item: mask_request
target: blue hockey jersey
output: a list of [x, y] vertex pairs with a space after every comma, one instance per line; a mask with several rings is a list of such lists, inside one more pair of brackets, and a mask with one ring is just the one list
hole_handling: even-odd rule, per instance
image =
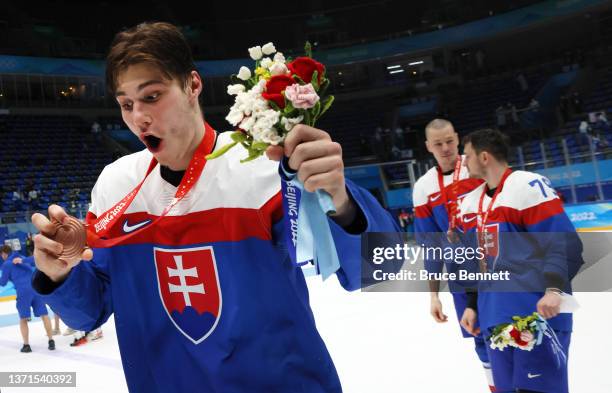
[[[18, 295], [23, 295], [31, 292], [32, 290], [31, 282], [33, 273], [35, 269], [33, 257], [26, 257], [16, 252], [12, 252], [2, 265], [2, 273], [0, 277], [0, 286], [5, 286], [10, 281], [12, 282]], [[22, 262], [19, 264], [14, 264], [13, 261], [16, 257], [22, 258]]]
[[[117, 335], [128, 387], [133, 392], [162, 393], [185, 392], [305, 392], [341, 392], [341, 387], [333, 362], [316, 328], [303, 271], [289, 260], [285, 242], [280, 180], [277, 163], [264, 157], [242, 164], [238, 161], [247, 154], [240, 148], [235, 148], [219, 158], [208, 162], [195, 187], [154, 226], [148, 226], [171, 202], [177, 188], [161, 179], [159, 165], [154, 169], [122, 219], [111, 232], [112, 237], [145, 228], [120, 246], [94, 250], [94, 261], [79, 263], [60, 286], [45, 294], [45, 301], [73, 328], [89, 331], [101, 325], [114, 313]], [[122, 158], [104, 168], [92, 192], [91, 217], [99, 215], [114, 205], [141, 181], [152, 156], [145, 150]], [[330, 224], [341, 264], [337, 275], [341, 284], [350, 291], [360, 287], [360, 235], [350, 234], [330, 220]], [[395, 222], [370, 194], [347, 181], [347, 189], [367, 219], [367, 231], [397, 231]], [[34, 280], [38, 291], [45, 293], [45, 277], [39, 272]], [[230, 142], [229, 133], [219, 134], [216, 150]]]
[[[570, 282], [583, 264], [581, 243], [572, 224], [564, 211], [562, 203], [546, 178], [538, 174], [524, 171], [514, 171], [507, 178], [493, 205], [487, 220], [487, 270], [497, 272], [510, 271], [510, 281], [480, 282], [478, 301], [478, 313], [481, 327], [490, 328], [502, 323], [509, 323], [515, 315], [524, 316], [533, 313], [546, 285], [546, 274], [553, 274], [565, 283], [563, 289], [567, 292], [572, 292]], [[477, 230], [479, 200], [487, 184], [483, 184], [463, 198], [459, 208], [463, 231], [475, 234]], [[547, 322], [557, 331], [572, 331], [572, 314], [561, 314]], [[486, 211], [492, 199], [486, 194], [483, 200], [482, 212]]]

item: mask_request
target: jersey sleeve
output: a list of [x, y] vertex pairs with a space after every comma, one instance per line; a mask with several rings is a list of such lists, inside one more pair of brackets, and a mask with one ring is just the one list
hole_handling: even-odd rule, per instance
[[[349, 229], [348, 231], [330, 218], [328, 220], [340, 264], [340, 268], [336, 271], [336, 275], [343, 288], [350, 291], [361, 288], [361, 277], [368, 277], [368, 273], [361, 270], [370, 264], [362, 263], [361, 250], [362, 252], [361, 234], [369, 232], [384, 232], [398, 238], [391, 241], [401, 242], [400, 230], [396, 221], [378, 202], [370, 193], [346, 179], [346, 185], [349, 196], [356, 204], [363, 223], [358, 226], [362, 233], [357, 233]], [[285, 220], [282, 210], [282, 203], [278, 202], [276, 209], [280, 211], [277, 222], [273, 224], [273, 240], [285, 259], [292, 263], [286, 243], [287, 239]]]
[[[427, 247], [435, 247], [439, 246], [440, 235], [441, 229], [435, 220], [431, 207], [428, 203], [428, 198], [425, 191], [420, 182], [416, 182], [413, 192], [414, 213], [415, 213], [414, 225], [415, 237], [417, 244]], [[443, 269], [443, 261], [430, 257], [427, 253], [424, 262], [424, 268], [430, 273], [441, 273]]]
[[[361, 281], [362, 277], [368, 277], [367, 271], [362, 273], [361, 240], [361, 233], [350, 233], [329, 218], [330, 227], [340, 262], [340, 269], [336, 272], [339, 282], [347, 290], [355, 290], [361, 288]], [[395, 238], [393, 241], [401, 242], [400, 229], [398, 224], [388, 211], [384, 209], [376, 199], [367, 191], [346, 179], [346, 184], [347, 190], [350, 196], [357, 205], [366, 222], [365, 224], [364, 233], [371, 232], [383, 232], [388, 233]]]
[[[109, 265], [112, 252], [112, 248], [93, 248], [94, 259], [90, 261], [82, 261], [72, 269], [64, 281], [60, 283], [55, 283], [41, 271], [36, 270], [31, 281], [34, 289], [54, 311], [60, 315], [67, 325], [75, 329], [86, 331], [91, 331], [102, 325], [110, 316], [113, 312]], [[95, 213], [101, 203], [101, 197], [98, 193], [100, 181], [103, 177], [104, 170], [92, 191], [92, 204], [86, 220], [89, 222], [97, 217]]]
[[10, 276], [10, 271], [12, 263], [7, 260], [1, 265], [0, 286], [6, 286], [8, 283]]
[[22, 264], [24, 264], [32, 268], [35, 267], [35, 261], [33, 256], [28, 256], [30, 257], [24, 257], [22, 260]]
[[584, 263], [582, 256], [583, 247], [573, 225], [564, 210], [563, 205], [553, 189], [547, 185], [551, 181], [539, 175], [533, 174], [533, 176], [526, 178], [522, 190], [524, 208], [520, 211], [521, 225], [529, 232], [533, 234], [542, 252], [544, 263], [542, 272], [546, 275], [558, 275], [566, 284], [571, 281]]

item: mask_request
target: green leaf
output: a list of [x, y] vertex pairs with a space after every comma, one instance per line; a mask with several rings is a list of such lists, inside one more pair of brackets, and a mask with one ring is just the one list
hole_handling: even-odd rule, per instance
[[317, 91], [319, 90], [318, 75], [318, 71], [314, 71], [311, 79], [311, 83], [315, 90]]
[[286, 105], [284, 109], [283, 108], [283, 113], [286, 115], [294, 111], [295, 109], [292, 104], [291, 101], [287, 100], [286, 101]]
[[276, 111], [281, 111], [281, 109], [274, 101], [270, 100], [267, 101], [269, 106]]
[[237, 143], [240, 143], [247, 140], [247, 135], [240, 131], [236, 131], [231, 134], [231, 139]]
[[241, 163], [245, 163], [246, 162], [251, 161], [263, 155], [263, 151], [253, 150], [254, 149], [249, 149], [249, 155], [247, 158], [240, 160]]
[[322, 109], [318, 117], [318, 118], [322, 117], [325, 112], [330, 108], [333, 103], [335, 99], [335, 97], [333, 96], [328, 96], [324, 101], [322, 105]]
[[324, 97], [328, 87], [329, 87], [330, 82], [329, 79], [325, 78], [324, 78], [321, 83], [317, 92], [320, 97]]
[[301, 85], [306, 85], [306, 81], [305, 83], [300, 77], [295, 74], [293, 74], [292, 77]]
[[303, 123], [307, 125], [312, 126], [311, 121], [312, 119], [311, 114], [309, 110], [303, 110], [302, 113], [303, 117], [304, 115]]
[[313, 125], [314, 125], [319, 116], [319, 115], [321, 111], [321, 104], [320, 99], [311, 110], [312, 111]]
[[259, 142], [255, 142], [251, 145], [251, 149], [255, 151], [265, 151], [269, 145], [268, 144], [264, 142], [258, 141]]
[[312, 58], [312, 46], [310, 42], [308, 41], [307, 40], [304, 47], [305, 53], [305, 54], [307, 57]]
[[209, 154], [205, 157], [207, 160], [211, 160], [219, 157], [224, 154], [232, 148], [237, 144], [237, 142], [233, 142], [224, 146], [218, 150], [210, 154]]

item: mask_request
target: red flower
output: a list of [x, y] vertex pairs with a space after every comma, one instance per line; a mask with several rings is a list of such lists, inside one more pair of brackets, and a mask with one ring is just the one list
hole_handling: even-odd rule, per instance
[[281, 109], [285, 107], [285, 99], [282, 93], [287, 87], [296, 83], [290, 76], [286, 75], [277, 75], [271, 77], [267, 82], [265, 88], [265, 92], [262, 93], [262, 97], [267, 100], [275, 102]]
[[521, 332], [519, 331], [515, 328], [513, 328], [510, 332], [509, 334], [519, 346], [524, 346], [528, 345], [528, 342], [523, 341], [521, 338]]
[[322, 64], [308, 57], [298, 57], [291, 62], [287, 64], [287, 66], [291, 73], [296, 75], [299, 77], [307, 84], [311, 82], [313, 73], [316, 71], [318, 72], [318, 82], [321, 83], [322, 77], [326, 67]]

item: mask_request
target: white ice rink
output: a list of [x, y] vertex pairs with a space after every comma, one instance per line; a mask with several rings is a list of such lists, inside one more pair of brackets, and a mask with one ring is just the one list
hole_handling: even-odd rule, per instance
[[[319, 277], [310, 277], [309, 282], [312, 304], [321, 334], [325, 340], [335, 362], [346, 393], [488, 393], [481, 367], [472, 348], [472, 341], [461, 338], [449, 294], [442, 294], [445, 310], [449, 317], [449, 322], [437, 325], [429, 315], [429, 295], [425, 293], [386, 293], [344, 292], [333, 278], [322, 284]], [[64, 393], [116, 393], [127, 392], [112, 319], [104, 327], [104, 338], [75, 348], [69, 346], [70, 337], [56, 337], [57, 351], [47, 351], [43, 327], [40, 321], [31, 323], [30, 338], [33, 353], [20, 354], [21, 340], [17, 324], [0, 328], [0, 371], [76, 371], [78, 388], [0, 388], [1, 393]], [[575, 315], [575, 325], [570, 351], [570, 391], [574, 393], [612, 393], [612, 339], [609, 334], [612, 323], [612, 293], [603, 293], [580, 293], [576, 296], [582, 307]], [[2, 302], [0, 306], [0, 315], [15, 313], [14, 302]]]

